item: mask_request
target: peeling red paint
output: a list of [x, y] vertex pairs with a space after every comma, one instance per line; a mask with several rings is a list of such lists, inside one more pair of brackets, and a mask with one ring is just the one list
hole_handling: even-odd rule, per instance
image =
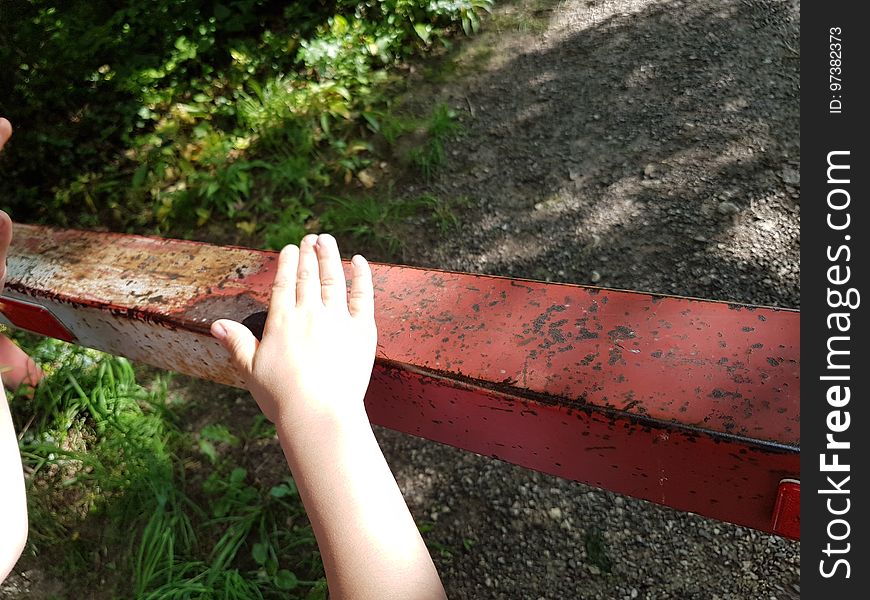
[[76, 342], [75, 338], [57, 318], [47, 309], [39, 305], [15, 299], [0, 297], [0, 314], [8, 320], [10, 324], [18, 328], [31, 331], [68, 342]]
[[[779, 481], [799, 473], [799, 312], [585, 287], [373, 264], [379, 334], [378, 363], [366, 405], [374, 422], [551, 473], [767, 531]], [[278, 254], [180, 241], [17, 225], [9, 265], [8, 295], [47, 306], [82, 343], [211, 380], [240, 385], [207, 329], [215, 318], [230, 318], [262, 326]]]

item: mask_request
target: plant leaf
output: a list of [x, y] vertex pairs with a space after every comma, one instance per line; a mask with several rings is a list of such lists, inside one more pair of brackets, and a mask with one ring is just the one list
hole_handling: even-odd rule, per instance
[[285, 569], [280, 569], [275, 576], [275, 583], [278, 588], [284, 590], [292, 590], [298, 586], [298, 579], [294, 573]]
[[255, 561], [258, 565], [264, 565], [268, 557], [267, 548], [265, 544], [261, 543], [255, 543], [252, 549], [252, 556]]
[[423, 23], [414, 23], [414, 30], [416, 33], [424, 43], [428, 44], [430, 41], [431, 25]]

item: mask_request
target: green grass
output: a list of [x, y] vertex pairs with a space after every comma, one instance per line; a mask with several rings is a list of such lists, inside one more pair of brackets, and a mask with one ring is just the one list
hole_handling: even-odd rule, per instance
[[498, 32], [511, 31], [522, 33], [540, 34], [547, 30], [551, 14], [556, 4], [553, 0], [523, 0], [525, 1], [507, 7], [493, 14], [491, 21], [493, 29]]
[[335, 197], [327, 200], [321, 221], [324, 229], [340, 236], [352, 236], [379, 247], [383, 251], [394, 254], [401, 249], [402, 243], [398, 228], [403, 220], [418, 213], [423, 206], [417, 199], [395, 199], [388, 194], [386, 198], [364, 195], [348, 198]]
[[[166, 375], [158, 375], [146, 386], [137, 383], [134, 367], [126, 360], [56, 341], [17, 334], [26, 350], [44, 365], [48, 375], [32, 400], [11, 399], [27, 480], [31, 532], [25, 560], [33, 561], [82, 597], [188, 598], [324, 598], [326, 590], [319, 555], [293, 480], [287, 471], [271, 484], [257, 485], [247, 469], [262, 463], [261, 446], [254, 452], [243, 448], [273, 436], [275, 431], [258, 416], [245, 423], [209, 423], [191, 432], [182, 425], [189, 416], [189, 407], [170, 398]], [[274, 443], [266, 451], [281, 452]]]
[[443, 165], [446, 159], [445, 144], [450, 137], [460, 131], [459, 124], [455, 121], [456, 115], [446, 104], [438, 104], [435, 109], [426, 126], [427, 140], [420, 146], [411, 150], [410, 155], [411, 162], [416, 166], [427, 180], [433, 176], [437, 169]]
[[430, 214], [429, 219], [438, 229], [443, 235], [459, 226], [459, 220], [454, 210], [457, 207], [467, 206], [471, 202], [468, 197], [462, 196], [449, 201], [432, 195], [424, 195], [420, 200], [426, 207]]
[[443, 234], [457, 227], [459, 223], [453, 208], [467, 204], [468, 199], [463, 197], [453, 201], [449, 201], [427, 194], [411, 198], [395, 198], [389, 192], [383, 197], [364, 195], [348, 198], [327, 198], [321, 222], [324, 228], [339, 236], [352, 236], [377, 247], [380, 251], [395, 254], [403, 249], [403, 227], [409, 218], [421, 217], [436, 227]]

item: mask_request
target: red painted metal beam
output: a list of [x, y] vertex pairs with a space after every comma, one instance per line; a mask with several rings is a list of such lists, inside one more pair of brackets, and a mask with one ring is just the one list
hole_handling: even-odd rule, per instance
[[[786, 501], [778, 499], [781, 480], [799, 478], [799, 312], [648, 294], [373, 264], [379, 336], [377, 361], [366, 403], [372, 422], [534, 469], [753, 528], [798, 538], [794, 508], [799, 497], [791, 487]], [[227, 365], [223, 349], [209, 335], [209, 324], [222, 317], [262, 326], [275, 268], [276, 253], [182, 241], [17, 225], [10, 257], [7, 290], [0, 310], [21, 327], [60, 337], [63, 331], [79, 343], [161, 367], [232, 385], [241, 384]], [[16, 301], [41, 306], [54, 316], [44, 328], [16, 315]]]

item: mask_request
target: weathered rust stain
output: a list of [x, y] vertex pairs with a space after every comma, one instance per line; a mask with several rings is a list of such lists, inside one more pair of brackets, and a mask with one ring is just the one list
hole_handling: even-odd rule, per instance
[[255, 314], [265, 313], [268, 307], [266, 303], [248, 293], [244, 292], [234, 295], [211, 295], [207, 294], [195, 301], [187, 308], [176, 315], [179, 318], [192, 323], [201, 323], [209, 325], [215, 320], [225, 318], [242, 322]]
[[130, 314], [151, 313], [169, 314], [178, 311], [191, 309], [192, 300], [217, 287], [230, 287], [226, 295], [237, 295], [243, 293], [268, 294], [268, 290], [247, 290], [250, 281], [240, 286], [238, 273], [259, 271], [275, 259], [265, 254], [238, 248], [227, 248], [215, 253], [212, 246], [201, 243], [132, 236], [65, 230], [39, 229], [45, 234], [41, 235], [32, 226], [15, 225], [16, 253], [10, 257], [11, 267], [18, 276], [16, 283], [24, 288], [49, 290], [54, 299], [66, 298], [87, 304], [115, 306], [131, 310]]

